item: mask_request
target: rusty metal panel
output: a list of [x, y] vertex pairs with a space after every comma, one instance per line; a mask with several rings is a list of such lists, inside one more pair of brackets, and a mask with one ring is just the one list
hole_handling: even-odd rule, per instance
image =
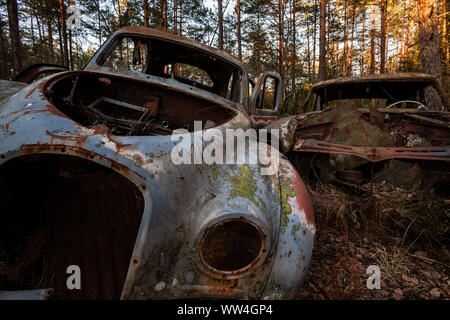
[[[59, 74], [36, 82], [0, 108], [0, 168], [7, 161], [22, 155], [57, 154], [67, 156], [75, 156], [111, 169], [120, 174], [138, 187], [144, 198], [144, 209], [131, 259], [126, 261], [119, 261], [111, 254], [126, 255], [107, 248], [124, 238], [95, 242], [72, 252], [59, 255], [61, 263], [68, 264], [73, 258], [92, 270], [83, 280], [93, 284], [88, 298], [115, 297], [119, 294], [122, 299], [178, 298], [189, 297], [218, 298], [260, 298], [273, 270], [272, 266], [287, 257], [276, 254], [280, 239], [293, 244], [292, 251], [296, 249], [290, 233], [281, 234], [281, 219], [282, 209], [290, 208], [299, 228], [310, 225], [311, 232], [305, 233], [302, 249], [305, 253], [305, 261], [300, 256], [302, 269], [295, 272], [295, 277], [283, 280], [283, 290], [277, 289], [274, 298], [291, 298], [293, 287], [298, 287], [307, 272], [308, 257], [312, 251], [314, 234], [313, 223], [308, 221], [305, 215], [311, 217], [312, 211], [298, 210], [299, 206], [307, 206], [306, 190], [281, 195], [278, 176], [262, 176], [259, 172], [259, 166], [225, 165], [221, 166], [199, 165], [176, 165], [171, 162], [170, 153], [174, 145], [169, 136], [113, 136], [107, 126], [99, 125], [88, 128], [75, 122], [52, 105], [42, 92], [47, 82], [66, 76]], [[225, 279], [218, 273], [207, 268], [201, 261], [198, 246], [206, 230], [220, 221], [241, 218], [247, 219], [258, 226], [265, 235], [265, 252], [251, 268], [242, 274], [227, 275]], [[110, 181], [89, 185], [83, 184], [80, 176], [73, 184], [64, 185], [52, 192], [53, 205], [50, 211], [56, 219], [55, 224], [73, 224], [74, 228], [70, 230], [60, 229], [61, 234], [52, 235], [67, 238], [79, 237], [90, 239], [92, 234], [105, 235], [112, 225], [123, 224], [119, 217], [123, 207], [112, 208], [104, 207], [98, 219], [107, 220], [99, 231], [94, 227], [82, 228], [92, 217], [79, 212], [96, 212], [100, 202], [107, 205], [109, 197], [122, 197], [121, 193], [110, 189]], [[236, 116], [216, 128], [224, 132], [228, 128], [249, 128], [251, 124], [248, 116], [236, 108]], [[123, 288], [117, 283], [100, 290], [100, 284], [108, 282], [112, 275], [111, 263], [118, 264], [117, 269], [128, 267]], [[82, 194], [84, 201], [65, 210], [70, 218], [64, 220], [59, 214], [64, 198], [76, 202], [75, 193]], [[92, 246], [93, 251], [104, 248], [106, 256], [100, 261], [83, 261], [83, 254], [90, 258], [96, 256], [89, 251]], [[58, 279], [55, 294], [61, 291], [61, 297], [77, 297], [77, 293], [68, 293], [63, 290], [63, 279]], [[251, 187], [249, 192], [238, 192], [247, 181]], [[289, 172], [283, 180], [294, 182], [294, 174]], [[287, 265], [295, 265], [300, 261], [293, 259]], [[62, 253], [65, 248], [61, 246], [56, 252]], [[99, 191], [100, 186], [106, 189], [104, 194]], [[270, 295], [274, 287], [263, 294]], [[102, 271], [106, 271], [104, 275], [98, 275]]]
[[46, 64], [43, 63], [39, 64], [31, 65], [14, 77], [13, 81], [25, 83], [29, 84], [30, 83], [37, 79], [41, 76], [66, 71], [69, 69], [65, 66], [52, 64]]
[[[251, 128], [251, 118], [243, 111], [248, 102], [247, 87], [248, 76], [242, 63], [226, 54], [187, 40], [155, 31], [128, 28], [115, 35], [128, 33], [145, 34], [200, 48], [240, 67], [244, 72], [240, 84], [243, 89], [237, 103], [207, 91], [152, 75], [118, 71], [98, 66], [96, 62], [114, 38], [109, 39], [93, 58], [85, 71], [60, 73], [35, 82], [5, 102], [0, 109], [0, 170], [15, 160], [43, 158], [45, 170], [24, 170], [30, 177], [52, 177], [40, 179], [30, 179], [28, 184], [13, 178], [15, 172], [3, 169], [7, 181], [17, 181], [14, 189], [0, 183], [0, 190], [10, 190], [11, 198], [2, 198], [9, 209], [23, 193], [29, 195], [29, 203], [35, 205], [36, 210], [27, 210], [29, 204], [22, 201], [19, 218], [27, 217], [30, 229], [38, 227], [40, 221], [47, 221], [51, 231], [43, 234], [55, 245], [55, 299], [86, 298], [156, 299], [169, 298], [291, 298], [306, 276], [313, 247], [315, 229], [314, 214], [305, 186], [293, 167], [283, 158], [281, 168], [274, 167], [275, 173], [269, 176], [260, 174], [261, 165], [176, 165], [171, 160], [171, 152], [175, 144], [169, 134], [139, 135], [117, 133], [113, 125], [99, 121], [84, 122], [66, 110], [76, 96], [77, 85], [91, 87], [91, 92], [104, 87], [105, 97], [122, 102], [115, 105], [133, 109], [143, 101], [132, 101], [142, 90], [125, 90], [131, 88], [158, 89], [157, 115], [186, 107], [186, 101], [198, 102], [202, 107], [218, 109], [209, 112], [208, 119], [220, 114], [219, 110], [227, 110], [229, 116], [216, 123], [215, 128], [223, 133], [228, 129]], [[231, 221], [241, 221], [246, 227], [229, 229], [219, 235], [240, 232], [259, 233], [259, 241], [250, 243], [253, 254], [227, 267], [205, 258], [208, 234]], [[65, 290], [66, 266], [76, 264], [85, 269], [81, 292]], [[67, 159], [73, 157], [83, 163], [83, 171], [74, 170], [79, 166]], [[47, 158], [65, 159], [65, 166], [57, 165]], [[191, 109], [186, 109], [177, 119], [194, 115]], [[169, 91], [176, 97], [168, 105], [164, 104]], [[110, 86], [116, 80], [127, 84], [126, 88]], [[195, 133], [190, 130], [185, 134], [193, 140]], [[89, 77], [96, 79], [92, 84], [84, 81]], [[43, 288], [48, 286], [35, 286], [29, 289]], [[204, 132], [211, 129], [205, 123]], [[15, 193], [22, 185], [23, 191]], [[6, 210], [13, 215], [15, 210]], [[272, 148], [271, 153], [279, 152]]]

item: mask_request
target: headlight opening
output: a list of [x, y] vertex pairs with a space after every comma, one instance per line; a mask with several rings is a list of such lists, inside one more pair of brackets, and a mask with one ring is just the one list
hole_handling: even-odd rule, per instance
[[224, 274], [237, 274], [246, 272], [260, 260], [265, 247], [265, 237], [263, 232], [257, 225], [244, 218], [234, 218], [221, 221], [212, 226], [206, 230], [200, 243], [199, 251], [202, 262], [210, 269], [216, 272]]

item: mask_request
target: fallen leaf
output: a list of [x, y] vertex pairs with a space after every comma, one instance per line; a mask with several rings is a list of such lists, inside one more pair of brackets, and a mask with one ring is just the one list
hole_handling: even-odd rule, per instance
[[438, 288], [434, 288], [429, 292], [432, 297], [435, 298], [439, 298], [441, 294], [439, 289]]

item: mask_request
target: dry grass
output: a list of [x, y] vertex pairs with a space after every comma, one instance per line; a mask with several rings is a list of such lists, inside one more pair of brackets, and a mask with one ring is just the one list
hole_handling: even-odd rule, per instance
[[418, 241], [422, 244], [434, 249], [439, 249], [440, 253], [436, 258], [445, 264], [449, 264], [448, 249], [450, 245], [450, 235], [449, 231], [450, 219], [450, 206], [446, 200], [433, 194], [407, 190], [387, 184], [368, 184], [357, 189], [346, 190], [331, 184], [318, 184], [310, 187], [316, 213], [321, 213], [316, 217], [321, 228], [338, 230], [348, 236], [349, 232], [361, 234], [375, 238], [383, 242], [394, 241], [400, 237], [402, 242], [395, 245], [408, 251]]
[[[448, 276], [450, 270], [448, 249], [450, 244], [449, 230], [450, 208], [448, 201], [434, 194], [408, 190], [384, 183], [370, 184], [356, 188], [318, 183], [309, 185], [316, 217], [317, 231], [310, 271], [305, 285], [298, 293], [297, 299], [450, 299]], [[369, 265], [378, 265], [381, 271], [381, 290], [369, 290], [366, 286], [367, 275], [366, 270]]]
[[375, 261], [375, 264], [380, 267], [383, 279], [387, 280], [391, 283], [395, 283], [401, 281], [403, 275], [409, 275], [410, 271], [407, 265], [407, 258], [402, 250], [398, 247], [394, 247], [392, 251], [382, 247], [376, 248], [374, 254], [373, 252], [372, 257]]

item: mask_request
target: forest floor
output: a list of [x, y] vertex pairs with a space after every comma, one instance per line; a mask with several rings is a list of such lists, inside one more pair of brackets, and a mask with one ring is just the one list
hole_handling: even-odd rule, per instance
[[[344, 188], [330, 184], [317, 184], [309, 186], [315, 210], [317, 229], [310, 270], [304, 284], [298, 292], [297, 299], [437, 299], [450, 299], [450, 238], [449, 234], [450, 208], [448, 197], [442, 197], [431, 193], [413, 192], [394, 186], [382, 183], [369, 185], [356, 189]], [[381, 289], [368, 289], [366, 284], [369, 276], [366, 269], [372, 265], [379, 266], [381, 273]]]

